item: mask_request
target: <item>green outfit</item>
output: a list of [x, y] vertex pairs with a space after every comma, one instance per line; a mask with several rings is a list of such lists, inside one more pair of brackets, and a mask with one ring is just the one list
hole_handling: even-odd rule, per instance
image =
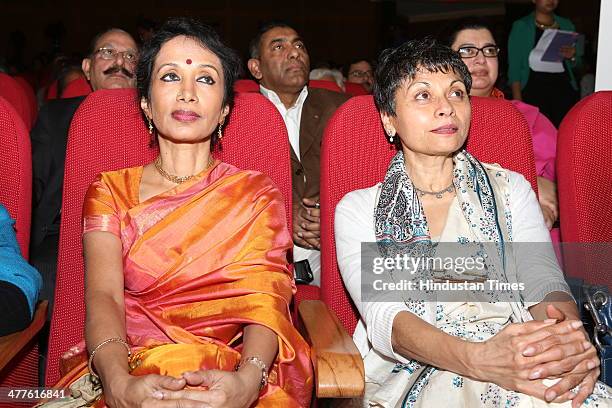
[[[509, 36], [508, 45], [508, 60], [509, 66], [508, 75], [508, 79], [510, 86], [513, 82], [520, 81], [522, 90], [528, 82], [530, 72], [529, 61], [529, 56], [532, 50], [535, 46], [535, 36], [536, 32], [535, 17], [535, 11], [530, 14], [514, 22]], [[580, 65], [583, 50], [577, 48], [574, 62], [567, 60], [564, 61], [564, 66], [569, 76], [572, 87], [578, 91], [578, 86], [572, 69]], [[575, 31], [575, 27], [572, 22], [568, 19], [554, 15], [554, 19], [559, 25], [560, 30]]]

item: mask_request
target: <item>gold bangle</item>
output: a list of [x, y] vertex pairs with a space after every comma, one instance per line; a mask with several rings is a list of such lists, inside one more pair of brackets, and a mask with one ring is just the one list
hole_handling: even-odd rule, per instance
[[126, 348], [128, 352], [128, 360], [131, 356], [131, 349], [128, 343], [124, 340], [120, 338], [110, 338], [103, 341], [96, 346], [91, 353], [88, 362], [88, 369], [91, 375], [98, 377], [97, 373], [93, 369], [93, 360], [97, 352], [104, 346], [110, 343], [119, 343], [123, 344]]
[[259, 358], [255, 356], [251, 356], [243, 360], [236, 365], [235, 371], [239, 370], [243, 363], [248, 363], [254, 365], [260, 369], [262, 373], [262, 376], [260, 384], [260, 390], [264, 388], [268, 383], [268, 369], [265, 363]]

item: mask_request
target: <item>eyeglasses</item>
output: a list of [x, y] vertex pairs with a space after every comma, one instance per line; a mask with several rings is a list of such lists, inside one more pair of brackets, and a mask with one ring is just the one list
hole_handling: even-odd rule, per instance
[[482, 52], [483, 56], [489, 58], [493, 58], [498, 56], [500, 50], [498, 46], [493, 45], [490, 45], [480, 48], [472, 46], [467, 46], [459, 48], [458, 52], [462, 58], [473, 58], [477, 56], [479, 52]]
[[373, 75], [373, 71], [372, 70], [364, 71], [358, 70], [356, 70], [351, 72], [347, 75], [359, 78], [363, 78], [367, 76], [371, 76]]
[[121, 55], [123, 59], [129, 63], [134, 64], [136, 63], [138, 58], [138, 54], [132, 51], [118, 51], [113, 48], [103, 47], [96, 50], [95, 54], [98, 54], [102, 59], [107, 60], [112, 60], [116, 59], [118, 55]]

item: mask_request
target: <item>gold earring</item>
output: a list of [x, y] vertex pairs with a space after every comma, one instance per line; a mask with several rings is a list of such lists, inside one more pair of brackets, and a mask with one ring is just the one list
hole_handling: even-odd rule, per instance
[[153, 133], [153, 124], [151, 119], [150, 118], [146, 118], [148, 119], [148, 131], [151, 136]]
[[223, 139], [222, 128], [222, 124], [219, 124], [217, 133], [218, 135], [218, 141], [221, 141]]

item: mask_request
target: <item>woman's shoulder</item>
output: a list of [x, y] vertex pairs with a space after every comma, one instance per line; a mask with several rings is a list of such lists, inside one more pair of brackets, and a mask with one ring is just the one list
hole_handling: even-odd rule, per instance
[[575, 26], [574, 25], [571, 21], [570, 19], [556, 15], [555, 14], [555, 19], [559, 24], [560, 28], [563, 30], [575, 30]]
[[[234, 183], [237, 183], [250, 188], [247, 190], [254, 192], [261, 192], [265, 191], [280, 195], [281, 193], [279, 188], [272, 178], [261, 171], [241, 169], [231, 164], [224, 162], [220, 162], [218, 165], [218, 170], [222, 172], [223, 177], [231, 177]], [[289, 179], [287, 183], [291, 183]]]
[[481, 163], [490, 176], [497, 178], [502, 177], [509, 185], [511, 195], [520, 194], [524, 194], [532, 189], [531, 183], [527, 180], [523, 174], [505, 168], [495, 163]]
[[370, 187], [354, 190], [346, 194], [339, 202], [336, 207], [336, 212], [345, 211], [353, 212], [357, 214], [365, 214], [372, 215], [376, 203], [376, 199], [381, 183], [378, 183]]

